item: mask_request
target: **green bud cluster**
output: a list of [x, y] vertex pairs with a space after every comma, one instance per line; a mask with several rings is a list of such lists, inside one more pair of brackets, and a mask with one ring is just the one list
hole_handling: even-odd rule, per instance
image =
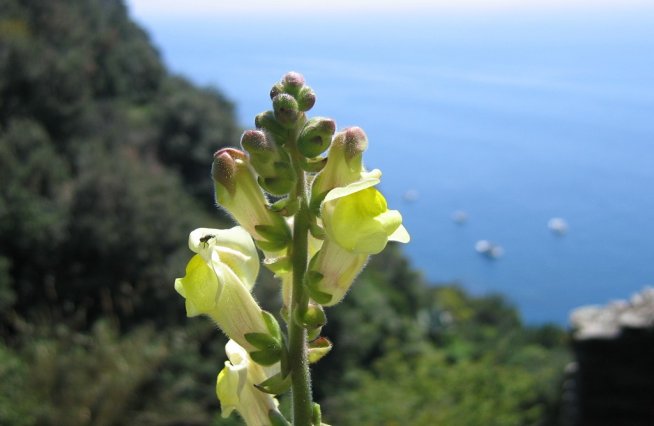
[[264, 131], [258, 130], [249, 130], [243, 133], [241, 140], [241, 146], [248, 152], [252, 166], [259, 176], [258, 183], [263, 189], [271, 194], [279, 196], [288, 194], [294, 186], [296, 176], [292, 168], [289, 155], [283, 148], [276, 143], [273, 137], [267, 135]]

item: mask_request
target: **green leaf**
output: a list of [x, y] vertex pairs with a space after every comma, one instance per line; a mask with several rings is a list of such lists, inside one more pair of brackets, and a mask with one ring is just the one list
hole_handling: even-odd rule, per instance
[[311, 221], [309, 225], [309, 229], [310, 231], [312, 236], [317, 239], [324, 240], [324, 239], [326, 235], [324, 229], [314, 221]]
[[279, 275], [290, 272], [292, 268], [291, 260], [287, 257], [282, 257], [274, 259], [264, 259], [263, 265], [272, 272], [277, 275]]
[[282, 250], [287, 247], [287, 242], [272, 241], [256, 240], [256, 244], [261, 250], [273, 252]]
[[[278, 345], [281, 343], [281, 330], [279, 325], [275, 317], [271, 313], [266, 311], [262, 311], [262, 315], [267, 328], [271, 335], [275, 340]], [[252, 333], [255, 334], [257, 333]], [[258, 348], [261, 349], [263, 348]]]
[[313, 159], [308, 159], [300, 158], [300, 165], [303, 170], [307, 172], [313, 173], [317, 173], [321, 171], [325, 167], [327, 163], [327, 157], [321, 157]]
[[319, 273], [320, 272], [309, 270], [305, 277], [305, 286], [311, 298], [319, 304], [323, 304], [328, 303], [332, 298], [333, 296], [318, 289], [318, 285], [323, 278], [323, 274]]
[[280, 241], [285, 244], [289, 241], [290, 237], [286, 228], [281, 226], [265, 225], [255, 225], [255, 231], [262, 236], [267, 240], [271, 242], [276, 241]]
[[250, 357], [257, 363], [264, 366], [270, 366], [280, 361], [281, 353], [281, 349], [279, 348], [276, 350], [268, 350], [254, 351], [249, 353]]
[[287, 205], [289, 202], [290, 198], [286, 197], [279, 200], [278, 200], [269, 206], [268, 207], [271, 211], [276, 212], [280, 212], [284, 209], [285, 209]]
[[255, 384], [256, 388], [263, 392], [271, 394], [276, 395], [282, 394], [289, 390], [291, 383], [291, 375], [283, 376], [281, 372], [274, 375], [263, 382], [259, 384]]
[[294, 180], [289, 178], [281, 177], [268, 177], [264, 178], [260, 176], [257, 179], [259, 186], [269, 193], [277, 196], [281, 196], [289, 193], [293, 186]]
[[[244, 336], [247, 342], [254, 346], [256, 348], [262, 350], [279, 350], [281, 346], [280, 341], [276, 338], [269, 334], [263, 333], [245, 333]], [[265, 314], [264, 317], [265, 320]]]
[[270, 410], [269, 413], [269, 419], [271, 423], [271, 426], [291, 426], [291, 423], [283, 417], [283, 415], [279, 412], [275, 410]]

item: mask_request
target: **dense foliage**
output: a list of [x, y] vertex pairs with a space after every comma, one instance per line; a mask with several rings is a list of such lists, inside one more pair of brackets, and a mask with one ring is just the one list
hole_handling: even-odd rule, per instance
[[[198, 226], [222, 226], [227, 220], [214, 208], [209, 173], [212, 152], [239, 139], [231, 103], [215, 90], [200, 89], [166, 71], [145, 33], [128, 18], [124, 4], [118, 0], [0, 0], [0, 425], [168, 425], [239, 424], [235, 418], [220, 420], [212, 389], [223, 360], [224, 340], [207, 320], [185, 321], [182, 302], [172, 289], [173, 278], [182, 274], [188, 231]], [[558, 382], [566, 357], [564, 332], [554, 327], [525, 328], [516, 311], [498, 296], [472, 297], [457, 287], [429, 287], [395, 247], [374, 258], [344, 303], [331, 309], [325, 332], [334, 342], [335, 350], [316, 366], [317, 394], [334, 424], [410, 424], [503, 425], [546, 424], [556, 417]], [[258, 299], [273, 313], [279, 308], [278, 286], [264, 271], [257, 290]]]

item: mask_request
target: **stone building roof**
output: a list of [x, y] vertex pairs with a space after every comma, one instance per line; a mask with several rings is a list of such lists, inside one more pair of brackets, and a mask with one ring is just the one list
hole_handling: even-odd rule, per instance
[[640, 292], [633, 295], [629, 301], [614, 301], [604, 306], [597, 305], [580, 307], [572, 311], [570, 317], [570, 322], [574, 338], [578, 340], [591, 339], [610, 339], [619, 336], [624, 328], [654, 328], [654, 287], [647, 287]]

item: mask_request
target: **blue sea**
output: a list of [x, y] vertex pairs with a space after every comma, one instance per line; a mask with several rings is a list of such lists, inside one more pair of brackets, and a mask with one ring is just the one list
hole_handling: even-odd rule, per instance
[[[392, 207], [400, 210], [413, 241], [404, 248], [414, 265], [433, 283], [457, 282], [475, 294], [501, 292], [517, 305], [527, 323], [566, 322], [571, 308], [625, 298], [654, 281], [654, 13], [642, 13], [512, 14], [360, 16], [353, 14], [344, 16], [184, 18], [137, 16], [172, 69], [199, 84], [217, 87], [235, 103], [243, 127], [252, 127], [254, 115], [269, 108], [268, 92], [272, 84], [290, 69], [302, 72], [319, 97], [312, 114], [334, 117], [339, 127], [359, 125], [369, 134], [368, 168], [380, 168], [384, 174], [381, 187]], [[474, 251], [475, 242], [485, 238], [502, 246], [505, 254], [494, 261]], [[554, 235], [546, 225], [551, 217], [563, 217], [570, 227], [565, 236]], [[450, 215], [460, 209], [469, 215], [466, 224], [455, 224]]]

